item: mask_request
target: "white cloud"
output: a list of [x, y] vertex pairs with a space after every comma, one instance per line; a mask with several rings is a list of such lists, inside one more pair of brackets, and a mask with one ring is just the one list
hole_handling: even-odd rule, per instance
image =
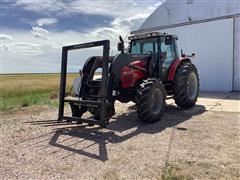
[[21, 56], [21, 55], [28, 56], [32, 56], [36, 55], [41, 54], [40, 46], [36, 44], [24, 42], [19, 42], [15, 43], [5, 44], [1, 46], [1, 50], [3, 51], [7, 51], [17, 54]]
[[50, 47], [54, 49], [61, 49], [62, 45], [56, 43], [50, 42], [48, 43], [45, 44], [45, 45]]
[[[67, 45], [95, 41], [105, 39], [109, 39], [111, 43], [111, 53], [113, 49], [116, 54], [116, 47], [119, 35], [125, 38], [131, 30], [136, 30], [144, 20], [147, 16], [148, 17], [159, 4], [153, 4], [157, 1], [143, 1], [139, 2], [135, 1], [85, 1], [86, 0], [67, 1], [71, 3], [61, 3], [65, 1], [56, 0], [39, 2], [38, 0], [17, 0], [17, 5], [21, 5], [25, 9], [39, 13], [44, 16], [45, 15], [59, 14], [63, 15], [75, 13], [98, 14], [112, 16], [114, 20], [105, 27], [89, 29], [85, 32], [67, 31], [58, 32], [60, 31], [51, 32], [49, 27], [47, 31], [44, 27], [44, 25], [49, 25], [53, 23], [57, 23], [57, 19], [52, 21], [47, 18], [42, 18], [35, 21], [36, 26], [32, 27], [31, 33], [34, 35], [32, 37], [28, 31], [21, 31], [12, 29], [6, 33], [14, 38], [14, 42], [6, 41], [1, 47], [3, 62], [3, 73], [18, 72], [60, 72], [61, 51], [61, 47]], [[101, 55], [102, 52], [96, 49], [89, 49], [85, 50], [70, 52], [69, 55], [70, 62], [69, 67], [69, 71], [78, 70], [88, 57], [94, 55]], [[15, 64], [22, 64], [17, 68], [12, 66]], [[36, 37], [38, 38], [36, 42]]]
[[151, 10], [158, 6], [161, 0], [156, 0], [140, 1], [140, 2], [133, 0], [117, 0], [119, 1], [111, 0], [82, 0], [66, 1], [52, 0], [50, 1], [46, 0], [42, 0], [40, 4], [38, 0], [17, 0], [16, 3], [17, 6], [22, 6], [24, 9], [32, 11], [49, 15], [50, 14], [63, 15], [63, 14], [67, 15], [71, 15], [74, 13], [89, 14], [102, 15], [114, 17], [130, 17], [136, 14], [140, 14], [146, 12], [146, 10]]
[[12, 41], [13, 39], [13, 37], [7, 34], [0, 34], [0, 40], [3, 41]]
[[37, 19], [36, 22], [38, 26], [49, 25], [51, 25], [56, 23], [59, 21], [55, 18], [39, 18], [41, 19]]
[[48, 32], [47, 30], [43, 28], [38, 26], [34, 26], [34, 28], [33, 26], [31, 32], [35, 37], [39, 38], [48, 39], [50, 38], [47, 36], [49, 34], [49, 30]]
[[120, 17], [118, 16], [125, 17], [129, 17], [135, 14], [141, 13], [141, 12], [145, 11], [146, 6], [150, 6], [148, 5], [152, 2], [151, 1], [145, 2], [147, 1], [142, 1], [141, 3], [137, 4], [136, 2], [134, 6], [132, 5], [134, 2], [133, 0], [123, 1], [113, 1], [109, 0], [105, 1], [97, 1], [91, 0], [89, 1], [77, 0], [72, 2], [68, 5], [68, 9], [65, 10], [68, 12], [73, 12], [77, 13], [78, 12], [87, 14], [106, 15], [114, 17]]
[[[36, 38], [33, 36], [29, 36], [28, 32], [9, 31], [10, 35], [14, 35], [14, 43], [12, 42], [7, 43], [1, 46], [2, 64], [2, 73], [31, 72], [59, 72], [61, 63], [61, 47], [72, 44], [81, 43], [87, 42], [95, 40], [100, 40], [101, 38], [87, 36], [82, 33], [71, 31], [59, 32], [50, 34], [51, 39], [48, 40], [40, 38], [36, 41]], [[70, 52], [69, 55], [69, 71], [75, 71], [79, 70], [87, 58], [91, 55], [100, 55], [102, 54], [101, 50], [97, 49], [86, 49], [78, 51]]]
[[124, 38], [126, 38], [132, 30], [136, 30], [139, 27], [146, 17], [148, 17], [151, 12], [147, 12], [143, 13], [142, 11], [142, 13], [129, 17], [131, 18], [125, 17], [118, 17], [116, 18], [111, 22], [109, 27], [106, 27], [100, 28], [90, 31], [90, 33], [85, 34], [85, 37], [88, 37], [88, 39], [94, 38], [96, 40], [105, 39], [109, 39], [111, 42], [111, 48], [114, 49], [115, 54], [117, 52], [116, 49], [116, 47], [118, 40], [118, 36], [120, 35]]
[[0, 51], [9, 51], [9, 47], [7, 45], [3, 44], [1, 44], [0, 47]]
[[36, 12], [43, 12], [47, 13], [52, 12], [61, 12], [64, 8], [65, 10], [65, 4], [58, 0], [45, 0], [41, 1], [37, 0], [16, 0], [16, 3], [14, 3], [18, 6], [22, 6], [24, 9]]

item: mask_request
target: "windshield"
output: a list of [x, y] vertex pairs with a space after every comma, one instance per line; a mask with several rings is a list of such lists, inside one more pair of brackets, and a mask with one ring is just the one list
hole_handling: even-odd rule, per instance
[[130, 53], [133, 54], [142, 54], [155, 53], [157, 48], [157, 38], [152, 38], [148, 39], [136, 40], [132, 41], [131, 46], [131, 48]]

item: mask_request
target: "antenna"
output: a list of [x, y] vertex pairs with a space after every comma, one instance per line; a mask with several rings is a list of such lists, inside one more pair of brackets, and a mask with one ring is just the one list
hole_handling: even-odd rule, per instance
[[124, 42], [130, 33], [129, 31], [123, 40]]
[[114, 50], [112, 48], [111, 52], [111, 56], [113, 56], [113, 52]]

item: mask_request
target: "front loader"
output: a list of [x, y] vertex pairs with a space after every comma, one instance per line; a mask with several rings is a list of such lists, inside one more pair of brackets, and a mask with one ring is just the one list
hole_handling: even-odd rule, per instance
[[[191, 62], [190, 56], [184, 55], [182, 52], [179, 56], [177, 48], [177, 36], [164, 33], [153, 32], [142, 34], [136, 34], [129, 37], [129, 47], [125, 49], [123, 40], [120, 36], [120, 41], [118, 44], [118, 49], [120, 53], [114, 56], [109, 56], [110, 44], [109, 40], [100, 41], [63, 47], [62, 54], [61, 77], [60, 88], [59, 111], [58, 120], [76, 121], [80, 123], [97, 124], [105, 128], [110, 119], [115, 113], [114, 102], [117, 100], [123, 103], [131, 101], [136, 103], [138, 116], [141, 121], [145, 123], [153, 123], [160, 120], [165, 110], [166, 103], [166, 99], [173, 98], [178, 107], [187, 108], [194, 106], [197, 100], [199, 89], [199, 79], [196, 67]], [[70, 50], [96, 47], [97, 46], [103, 46], [103, 56], [93, 56], [88, 58], [79, 74], [79, 77], [74, 80], [72, 91], [67, 97], [66, 92], [67, 56]], [[72, 116], [64, 116], [64, 104], [69, 103], [72, 112]], [[93, 115], [93, 118], [82, 118], [82, 115], [88, 111]], [[102, 69], [101, 75], [96, 79], [97, 69]]]

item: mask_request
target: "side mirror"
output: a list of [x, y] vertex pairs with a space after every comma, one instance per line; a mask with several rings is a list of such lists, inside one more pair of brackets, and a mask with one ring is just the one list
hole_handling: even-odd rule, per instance
[[125, 50], [124, 43], [124, 42], [121, 36], [119, 36], [120, 43], [119, 41], [118, 46], [118, 51], [121, 51], [121, 53], [124, 53], [124, 48]]
[[172, 45], [173, 40], [173, 36], [171, 35], [166, 35], [165, 38], [165, 45]]
[[195, 53], [192, 53], [192, 57], [194, 58], [196, 56]]
[[121, 42], [119, 42], [118, 45], [118, 51], [119, 51], [123, 52], [124, 50], [124, 44]]

